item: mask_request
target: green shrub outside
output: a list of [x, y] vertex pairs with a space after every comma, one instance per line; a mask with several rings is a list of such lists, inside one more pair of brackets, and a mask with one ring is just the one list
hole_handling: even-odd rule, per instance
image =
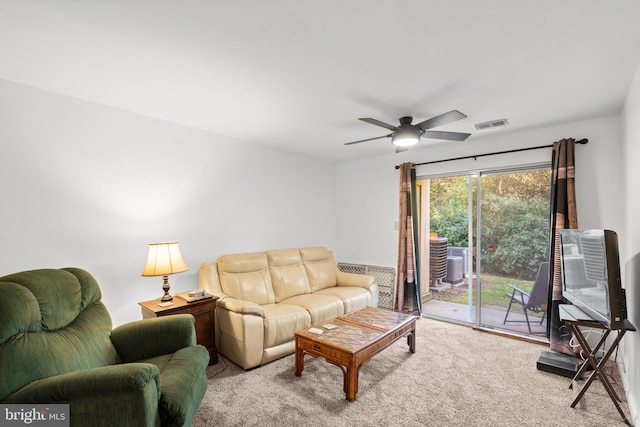
[[[534, 280], [540, 263], [547, 259], [549, 234], [549, 171], [543, 170], [516, 174], [491, 176], [483, 179], [482, 214], [482, 245], [483, 273], [510, 277], [522, 280]], [[431, 231], [448, 239], [448, 246], [468, 247], [468, 209], [467, 176], [457, 176], [431, 180]]]
[[549, 200], [532, 199], [525, 202], [515, 197], [501, 197], [497, 200], [498, 196], [490, 195], [483, 201], [482, 246], [483, 272], [526, 280], [534, 280], [541, 262], [547, 258], [549, 229]]

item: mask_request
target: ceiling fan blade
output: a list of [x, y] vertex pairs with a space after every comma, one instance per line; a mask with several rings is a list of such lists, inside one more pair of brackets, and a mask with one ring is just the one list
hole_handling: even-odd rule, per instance
[[395, 153], [397, 153], [404, 152], [409, 150], [409, 147], [405, 146], [396, 146], [396, 150]]
[[432, 118], [426, 120], [415, 125], [418, 128], [423, 131], [429, 129], [450, 123], [468, 117], [462, 113], [457, 110], [453, 110], [448, 112]]
[[471, 134], [467, 133], [451, 132], [443, 131], [432, 131], [426, 130], [422, 135], [422, 137], [433, 139], [437, 139], [453, 141], [463, 141], [467, 139]]
[[343, 145], [349, 145], [356, 144], [369, 141], [385, 138], [388, 138], [392, 136], [392, 134], [388, 134], [388, 135], [377, 137], [360, 140], [346, 143]]
[[372, 118], [359, 118], [359, 120], [364, 121], [371, 124], [389, 129], [390, 130], [397, 130], [397, 127]]

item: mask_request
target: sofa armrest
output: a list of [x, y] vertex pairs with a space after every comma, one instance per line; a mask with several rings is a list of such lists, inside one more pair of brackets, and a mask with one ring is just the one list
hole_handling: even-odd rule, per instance
[[256, 315], [264, 318], [265, 314], [264, 309], [258, 304], [249, 301], [241, 300], [230, 297], [225, 298], [217, 301], [216, 306], [234, 312], [241, 314]]
[[160, 397], [160, 374], [157, 366], [149, 363], [128, 363], [96, 368], [59, 375], [42, 379], [31, 383], [9, 396], [4, 403], [64, 403], [96, 397], [108, 400], [106, 396], [137, 392], [151, 386], [155, 393]]
[[173, 353], [181, 348], [196, 345], [195, 318], [189, 314], [175, 314], [177, 315], [166, 316], [136, 321], [125, 324], [114, 329], [111, 334], [111, 340], [124, 363], [132, 362], [157, 356]]
[[352, 273], [343, 272], [338, 269], [337, 276], [337, 285], [342, 286], [361, 287], [369, 290], [371, 286], [376, 280], [374, 276]]

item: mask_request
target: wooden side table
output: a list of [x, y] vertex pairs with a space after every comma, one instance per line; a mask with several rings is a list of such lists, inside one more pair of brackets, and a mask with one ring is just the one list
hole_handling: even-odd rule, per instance
[[189, 302], [174, 295], [173, 305], [162, 307], [158, 305], [161, 301], [157, 299], [138, 303], [141, 307], [143, 319], [179, 314], [192, 314], [195, 318], [196, 337], [197, 343], [204, 346], [208, 349], [210, 357], [209, 365], [218, 363], [218, 358], [217, 349], [215, 345], [215, 319], [216, 297]]

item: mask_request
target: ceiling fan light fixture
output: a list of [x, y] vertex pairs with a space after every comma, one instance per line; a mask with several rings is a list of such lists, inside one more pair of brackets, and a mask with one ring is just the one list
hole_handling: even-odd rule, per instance
[[400, 128], [392, 134], [392, 144], [396, 146], [405, 147], [411, 146], [417, 144], [420, 139], [420, 132], [413, 127], [409, 127], [404, 129]]
[[396, 148], [396, 152], [406, 151], [408, 147], [417, 144], [423, 138], [436, 139], [448, 141], [464, 141], [472, 134], [458, 132], [436, 131], [431, 130], [431, 129], [468, 117], [457, 110], [452, 110], [447, 112], [423, 121], [412, 126], [413, 117], [409, 116], [399, 117], [400, 126], [395, 126], [373, 118], [361, 118], [357, 119], [367, 123], [387, 129], [392, 131], [392, 133], [382, 136], [364, 139], [345, 143], [344, 145], [351, 145], [391, 137], [391, 142]]

